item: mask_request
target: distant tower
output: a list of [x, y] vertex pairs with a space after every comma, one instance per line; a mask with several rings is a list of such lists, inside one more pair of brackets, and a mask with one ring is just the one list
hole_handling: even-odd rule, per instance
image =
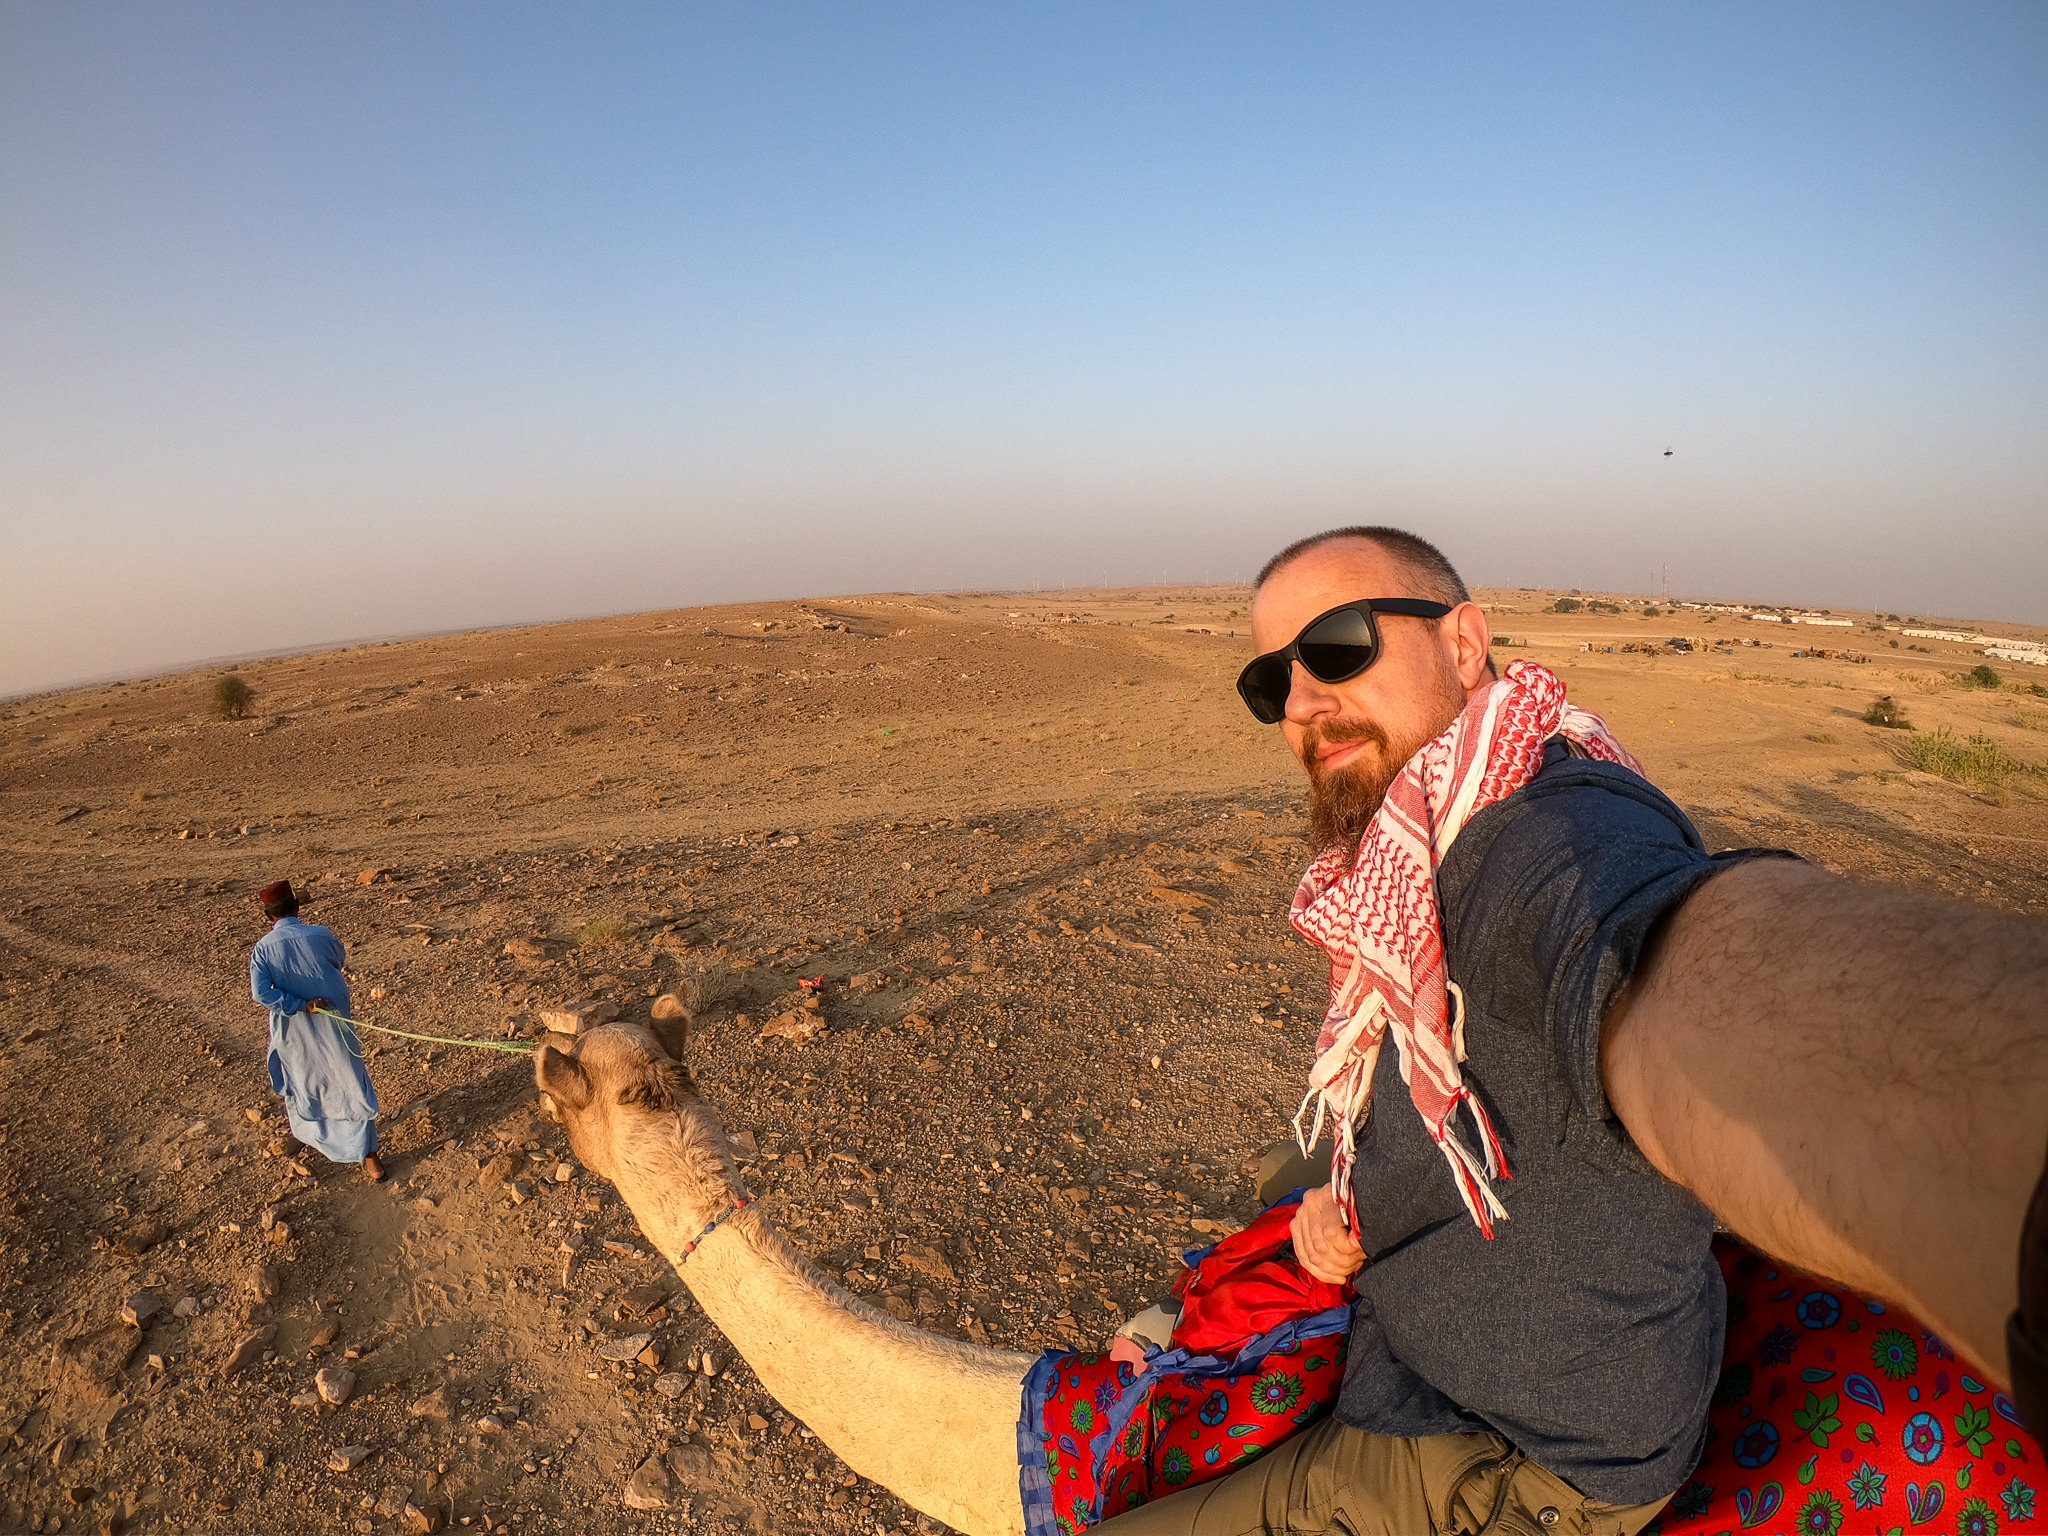
[[1668, 563], [1661, 563], [1655, 573], [1655, 587], [1657, 596], [1662, 603], [1669, 604], [1671, 597], [1671, 585], [1670, 572]]

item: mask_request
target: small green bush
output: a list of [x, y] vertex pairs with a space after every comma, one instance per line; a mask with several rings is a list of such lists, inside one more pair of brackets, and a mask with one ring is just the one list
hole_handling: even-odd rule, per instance
[[1893, 696], [1886, 695], [1874, 700], [1866, 709], [1862, 717], [1866, 723], [1886, 728], [1911, 730], [1912, 726], [1903, 708]]
[[578, 933], [579, 943], [585, 947], [598, 948], [621, 944], [631, 932], [629, 925], [622, 920], [611, 917], [596, 918], [585, 924]]
[[1561, 597], [1555, 600], [1548, 611], [1556, 613], [1575, 613], [1580, 611], [1584, 605], [1579, 599], [1568, 597]]
[[1662, 616], [1662, 610], [1654, 606], [1646, 606], [1642, 611], [1643, 617], [1648, 618], [1657, 618]]
[[1996, 689], [2002, 686], [2003, 680], [1999, 673], [1987, 664], [1978, 664], [1967, 674], [1969, 683], [1973, 686], [1990, 689]]
[[248, 717], [255, 695], [249, 684], [238, 675], [230, 673], [217, 679], [211, 692], [211, 710], [215, 718], [225, 720], [240, 720]]
[[1994, 739], [1980, 732], [1963, 739], [1944, 725], [1929, 733], [1915, 733], [1906, 744], [1912, 766], [1952, 781], [1972, 785], [1996, 795], [2009, 777], [2016, 775], [2041, 775], [2045, 770], [2009, 757]]

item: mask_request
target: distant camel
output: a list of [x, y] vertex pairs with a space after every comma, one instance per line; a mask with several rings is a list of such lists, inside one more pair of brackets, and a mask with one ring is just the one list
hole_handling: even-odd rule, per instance
[[584, 1166], [612, 1181], [646, 1233], [771, 1394], [859, 1474], [885, 1487], [916, 1509], [972, 1536], [1018, 1536], [1023, 1530], [1017, 1440], [1023, 1378], [1033, 1358], [936, 1337], [908, 1326], [842, 1290], [750, 1205], [734, 1210], [747, 1195], [729, 1155], [726, 1132], [683, 1066], [688, 1012], [674, 997], [662, 997], [651, 1025], [611, 1024], [582, 1035], [568, 1053], [544, 1043], [535, 1054], [535, 1079]]

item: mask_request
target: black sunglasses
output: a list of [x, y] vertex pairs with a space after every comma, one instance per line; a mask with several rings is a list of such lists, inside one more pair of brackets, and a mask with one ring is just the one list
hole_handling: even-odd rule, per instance
[[1357, 600], [1326, 611], [1306, 625], [1286, 648], [1256, 657], [1240, 673], [1236, 686], [1244, 702], [1258, 720], [1269, 725], [1283, 720], [1291, 686], [1291, 664], [1297, 660], [1310, 675], [1323, 683], [1339, 683], [1360, 675], [1377, 661], [1381, 648], [1374, 614], [1379, 613], [1437, 619], [1452, 613], [1451, 606], [1426, 600], [1402, 598]]

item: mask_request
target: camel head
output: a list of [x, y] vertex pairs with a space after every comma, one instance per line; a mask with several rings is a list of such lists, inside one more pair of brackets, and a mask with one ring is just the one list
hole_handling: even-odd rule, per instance
[[566, 1049], [549, 1040], [535, 1051], [535, 1078], [550, 1116], [566, 1129], [573, 1151], [585, 1167], [617, 1185], [637, 1172], [658, 1175], [672, 1197], [693, 1208], [701, 1203], [707, 1218], [739, 1187], [722, 1124], [701, 1095], [683, 1063], [687, 1042], [688, 1011], [674, 996], [657, 999], [650, 1024], [620, 1023], [605, 1025], [578, 1037]]

